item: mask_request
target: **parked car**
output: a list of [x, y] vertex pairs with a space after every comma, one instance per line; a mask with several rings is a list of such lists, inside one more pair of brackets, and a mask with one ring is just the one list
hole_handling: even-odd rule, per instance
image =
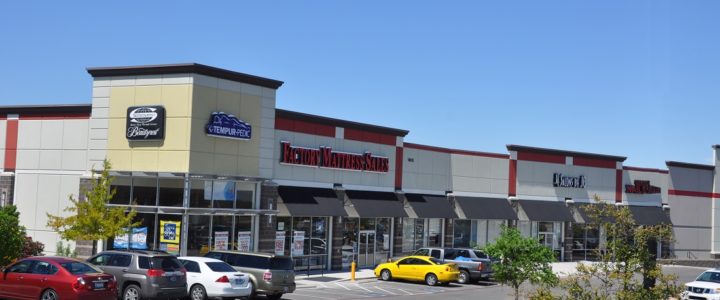
[[252, 290], [249, 298], [254, 298], [256, 294], [264, 294], [269, 299], [273, 300], [280, 299], [283, 294], [295, 292], [296, 287], [295, 280], [294, 265], [293, 261], [290, 257], [271, 254], [239, 252], [237, 251], [211, 251], [204, 256], [207, 257], [221, 260], [229, 264], [239, 271], [249, 275], [252, 285]]
[[204, 300], [210, 298], [234, 299], [251, 295], [252, 287], [248, 275], [237, 271], [233, 267], [222, 261], [217, 259], [202, 257], [179, 257], [178, 259], [187, 271], [187, 276], [188, 292], [191, 300]]
[[681, 299], [685, 300], [692, 299], [720, 300], [720, 269], [711, 269], [704, 272], [697, 277], [696, 280], [685, 284], [685, 290], [681, 294]]
[[423, 281], [428, 285], [433, 286], [439, 284], [446, 284], [457, 281], [460, 273], [457, 264], [445, 262], [435, 258], [426, 256], [408, 256], [399, 259], [398, 261], [384, 263], [377, 266], [374, 271], [375, 276], [385, 281], [396, 279], [400, 279], [416, 281]]
[[443, 261], [452, 262], [457, 264], [460, 271], [458, 279], [458, 283], [464, 284], [471, 283], [481, 280], [488, 280], [493, 276], [492, 265], [492, 260], [485, 254], [478, 250], [466, 248], [421, 248], [414, 252], [413, 255], [430, 256]]
[[87, 299], [112, 300], [116, 299], [117, 288], [115, 279], [112, 275], [104, 273], [99, 269], [89, 264], [72, 258], [54, 257], [31, 257], [19, 261], [3, 269], [0, 279], [0, 299], [39, 299], [43, 300], [70, 299]]
[[145, 298], [180, 298], [187, 297], [186, 271], [176, 257], [160, 251], [130, 250], [126, 251], [111, 250], [102, 252], [86, 260], [108, 273], [114, 275], [117, 281], [119, 295], [124, 300], [139, 300]]

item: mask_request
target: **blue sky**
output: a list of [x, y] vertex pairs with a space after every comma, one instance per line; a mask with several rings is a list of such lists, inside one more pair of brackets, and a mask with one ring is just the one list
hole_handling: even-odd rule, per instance
[[27, 1], [3, 1], [0, 5], [0, 62], [0, 105], [90, 103], [91, 81], [85, 67], [196, 62], [285, 81], [276, 98], [279, 108], [411, 130], [405, 141], [453, 148], [506, 153], [506, 143], [627, 156], [625, 165], [664, 168], [666, 159], [712, 164], [712, 144], [719, 144], [717, 115], [720, 110], [720, 33], [720, 1], [647, 1], [264, 1], [250, 2], [170, 1], [57, 1], [42, 3]]

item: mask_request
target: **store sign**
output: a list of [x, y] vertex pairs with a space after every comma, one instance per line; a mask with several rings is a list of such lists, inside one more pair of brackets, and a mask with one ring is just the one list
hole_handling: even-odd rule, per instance
[[126, 138], [133, 141], [156, 140], [160, 140], [164, 139], [165, 119], [165, 108], [162, 106], [135, 106], [127, 108], [126, 129]]
[[386, 157], [375, 156], [368, 152], [361, 154], [333, 151], [331, 147], [320, 147], [316, 149], [292, 146], [290, 142], [281, 141], [280, 163], [325, 168], [385, 173], [389, 171], [389, 159]]
[[251, 125], [239, 119], [233, 115], [229, 115], [223, 112], [213, 112], [207, 125], [206, 126], [206, 134], [211, 136], [243, 140], [250, 140], [252, 129]]
[[148, 249], [147, 244], [147, 227], [142, 227], [140, 228], [132, 228], [131, 232], [124, 234], [116, 236], [113, 242], [113, 247], [116, 249]]
[[656, 186], [651, 186], [650, 181], [644, 180], [634, 180], [634, 185], [625, 185], [625, 193], [644, 194], [656, 194], [661, 192], [661, 188]]
[[304, 251], [304, 246], [305, 232], [303, 231], [294, 231], [292, 248], [291, 255], [294, 256], [302, 256]]
[[276, 231], [275, 245], [275, 249], [274, 251], [276, 255], [284, 255], [285, 245], [285, 241], [286, 235], [284, 231]]
[[578, 176], [564, 176], [560, 173], [553, 173], [553, 187], [578, 188], [585, 188], [586, 182], [585, 176], [582, 175]]
[[216, 231], [214, 235], [214, 249], [217, 250], [228, 250], [229, 232], [227, 231]]
[[177, 221], [166, 221], [160, 220], [160, 243], [167, 243], [180, 244], [180, 228], [181, 222]]
[[250, 231], [240, 231], [239, 233], [238, 231], [237, 243], [237, 247], [238, 251], [245, 252], [251, 252], [252, 236]]

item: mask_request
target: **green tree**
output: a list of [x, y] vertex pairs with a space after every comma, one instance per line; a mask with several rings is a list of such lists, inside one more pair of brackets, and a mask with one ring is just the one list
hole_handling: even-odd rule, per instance
[[503, 227], [501, 235], [497, 238], [495, 242], [488, 245], [483, 250], [491, 256], [500, 258], [500, 263], [493, 265], [494, 276], [496, 280], [504, 284], [510, 285], [514, 290], [514, 298], [519, 300], [520, 288], [523, 282], [528, 281], [536, 285], [549, 286], [557, 285], [558, 279], [553, 272], [550, 264], [554, 261], [554, 252], [548, 248], [540, 244], [537, 239], [522, 236], [520, 232], [515, 228]]
[[132, 223], [137, 211], [133, 209], [126, 213], [125, 209], [120, 207], [110, 207], [106, 206], [117, 192], [110, 187], [113, 179], [109, 174], [112, 165], [106, 159], [103, 163], [103, 169], [98, 175], [91, 178], [91, 185], [90, 189], [82, 191], [85, 196], [85, 201], [79, 201], [70, 194], [69, 199], [72, 205], [63, 210], [72, 214], [68, 217], [64, 217], [48, 214], [48, 226], [59, 232], [60, 236], [66, 240], [87, 240], [92, 241], [92, 253], [96, 254], [97, 240], [105, 240], [122, 234], [126, 234], [129, 228], [141, 224], [138, 222]]
[[4, 266], [10, 263], [19, 257], [23, 252], [23, 248], [25, 241], [25, 228], [19, 225], [19, 213], [14, 205], [7, 205], [0, 208], [0, 266]]
[[656, 241], [672, 241], [672, 229], [670, 225], [640, 226], [636, 224], [628, 207], [624, 206], [620, 207], [605, 203], [595, 196], [596, 204], [586, 209], [591, 220], [590, 226], [600, 226], [606, 234], [606, 241], [604, 249], [598, 249], [596, 253], [600, 259], [598, 263], [588, 264], [578, 264], [576, 273], [563, 280], [561, 284], [566, 294], [563, 298], [570, 299], [593, 300], [597, 299], [640, 300], [666, 299], [677, 296], [681, 290], [676, 281], [676, 276], [663, 273], [660, 265], [656, 263], [656, 258], [651, 251]]

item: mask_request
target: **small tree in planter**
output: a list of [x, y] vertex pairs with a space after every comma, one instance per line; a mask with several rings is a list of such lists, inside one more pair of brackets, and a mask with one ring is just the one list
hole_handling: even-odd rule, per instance
[[21, 256], [23, 252], [23, 248], [25, 240], [25, 228], [19, 225], [19, 213], [14, 205], [7, 205], [0, 208], [0, 267], [5, 266]]

